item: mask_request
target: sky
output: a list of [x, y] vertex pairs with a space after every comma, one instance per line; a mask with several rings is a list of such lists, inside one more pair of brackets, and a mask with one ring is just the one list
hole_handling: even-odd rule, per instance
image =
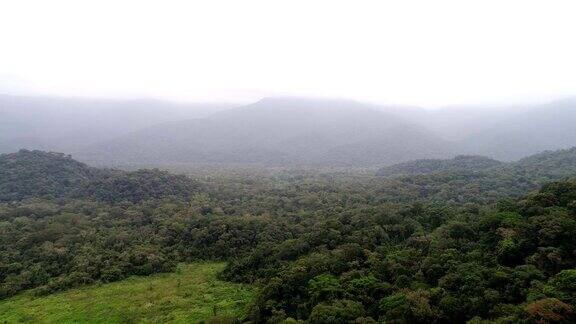
[[259, 0], [154, 1], [60, 0], [1, 0], [0, 5], [0, 92], [31, 93], [70, 96], [106, 97], [152, 97], [183, 101], [219, 101], [230, 102], [253, 101], [265, 96], [288, 95], [339, 97], [382, 103], [391, 102], [429, 107], [460, 104], [533, 101], [576, 94], [576, 1], [485, 0], [479, 1], [454, 0], [417, 1]]

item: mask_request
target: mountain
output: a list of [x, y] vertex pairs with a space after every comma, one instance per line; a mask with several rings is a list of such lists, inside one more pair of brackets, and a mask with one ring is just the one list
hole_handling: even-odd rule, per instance
[[541, 105], [447, 107], [431, 110], [408, 106], [366, 104], [351, 100], [284, 97], [265, 98], [253, 104], [237, 107], [226, 104], [178, 104], [154, 100], [116, 100], [0, 95], [0, 153], [14, 152], [22, 148], [66, 152], [82, 161], [101, 165], [208, 164], [246, 164], [284, 166], [352, 166], [357, 167], [386, 166], [418, 159], [446, 159], [458, 154], [483, 156], [502, 161], [514, 161], [542, 151], [570, 148], [576, 143], [576, 97]]
[[459, 155], [452, 159], [426, 159], [411, 161], [393, 165], [388, 167], [382, 168], [377, 172], [377, 175], [385, 177], [403, 175], [411, 175], [426, 174], [444, 172], [477, 172], [503, 165], [505, 163], [482, 156], [475, 156]]
[[405, 162], [381, 168], [376, 174], [381, 177], [406, 176], [429, 175], [443, 173], [460, 173], [465, 174], [482, 172], [484, 174], [504, 172], [517, 175], [519, 177], [529, 177], [542, 182], [555, 180], [563, 178], [573, 177], [576, 173], [576, 146], [569, 149], [550, 151], [546, 151], [532, 155], [514, 162], [502, 162], [481, 156], [474, 156], [460, 155], [450, 159], [424, 159]]
[[70, 156], [59, 153], [51, 153], [36, 151], [21, 150], [16, 153], [0, 155], [0, 201], [7, 201], [20, 199], [30, 197], [49, 196], [61, 196], [66, 195], [80, 187], [84, 186], [94, 178], [97, 177], [97, 170], [93, 169], [82, 163], [73, 160]]
[[141, 170], [130, 172], [108, 169], [97, 169], [72, 159], [71, 156], [60, 153], [38, 151], [20, 150], [19, 152], [7, 154], [0, 154], [0, 202], [18, 200], [30, 198], [82, 198], [114, 203], [126, 201], [137, 202], [148, 199], [159, 198], [187, 198], [199, 187], [195, 182], [185, 176], [175, 175], [160, 170]]
[[511, 169], [522, 176], [528, 176], [532, 178], [537, 179], [542, 183], [552, 180], [564, 178], [573, 177], [576, 173], [576, 147], [571, 147], [573, 148], [553, 151], [546, 151], [527, 157], [515, 162], [505, 165], [504, 169]]
[[509, 161], [518, 159], [546, 150], [554, 150], [568, 148], [576, 145], [576, 97], [534, 107], [520, 114], [515, 115], [471, 136], [462, 143], [463, 149], [467, 152], [485, 155], [496, 159]]
[[376, 110], [373, 106], [349, 100], [338, 100], [281, 97], [263, 99], [253, 104], [221, 112], [206, 118], [159, 124], [92, 147], [78, 156], [87, 161], [104, 163], [110, 161], [121, 163], [251, 163], [285, 165], [296, 164], [352, 166], [385, 165], [420, 158], [444, 157], [452, 153], [448, 142], [444, 141], [422, 127], [408, 122], [397, 116]]
[[444, 107], [428, 111], [428, 114], [423, 118], [418, 115], [414, 115], [421, 123], [440, 136], [446, 139], [456, 141], [462, 141], [472, 135], [482, 133], [494, 127], [507, 120], [525, 112], [533, 107], [522, 105], [512, 106], [504, 106], [486, 105], [484, 106], [454, 106]]
[[[538, 188], [547, 182], [567, 179], [576, 175], [576, 147], [564, 150], [547, 151], [513, 162], [497, 164], [497, 161], [476, 157], [471, 160], [484, 161], [474, 168], [474, 163], [470, 163], [465, 167], [455, 167], [457, 159], [449, 160], [427, 160], [411, 162], [383, 168], [377, 173], [380, 177], [376, 181], [379, 185], [378, 195], [382, 197], [391, 197], [399, 201], [411, 201], [422, 199], [454, 203], [470, 202], [483, 203], [495, 203], [506, 197], [518, 197]], [[491, 163], [496, 164], [489, 168]], [[413, 174], [402, 175], [409, 172]]]
[[215, 112], [234, 107], [229, 104], [178, 104], [149, 99], [131, 100], [114, 100], [26, 96], [0, 95], [0, 152], [12, 152], [22, 148], [74, 152], [85, 146], [94, 144], [104, 140], [108, 140], [157, 123], [184, 119], [205, 117]]

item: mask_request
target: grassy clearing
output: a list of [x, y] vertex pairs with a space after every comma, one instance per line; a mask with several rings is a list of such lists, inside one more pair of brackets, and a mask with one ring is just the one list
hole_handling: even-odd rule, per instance
[[176, 273], [154, 275], [149, 277], [132, 277], [119, 282], [84, 287], [50, 295], [45, 297], [34, 297], [28, 292], [0, 302], [0, 323], [138, 323], [194, 323], [211, 318], [215, 311], [218, 316], [227, 316], [242, 317], [253, 295], [252, 287], [218, 280], [215, 275], [224, 268], [224, 263], [196, 263], [180, 265]]

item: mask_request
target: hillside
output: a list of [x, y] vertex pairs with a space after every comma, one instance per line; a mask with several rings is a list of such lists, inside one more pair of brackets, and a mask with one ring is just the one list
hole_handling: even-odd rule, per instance
[[107, 99], [91, 99], [75, 98], [4, 95], [0, 94], [0, 153], [12, 152], [23, 148], [28, 149], [38, 149], [73, 153], [85, 146], [111, 139], [154, 124], [170, 121], [205, 117], [218, 111], [233, 108], [232, 104], [180, 104], [150, 99], [121, 100]]
[[463, 149], [471, 153], [485, 155], [499, 160], [512, 161], [546, 150], [565, 149], [576, 145], [576, 103], [576, 99], [572, 98], [534, 107], [501, 121], [495, 125], [471, 136], [463, 142]]
[[503, 161], [513, 161], [546, 150], [564, 149], [576, 145], [576, 132], [572, 126], [576, 121], [576, 100], [572, 98], [539, 105], [495, 106], [453, 106], [430, 110], [410, 106], [369, 104], [351, 100], [286, 97], [265, 98], [255, 103], [239, 107], [229, 104], [181, 104], [149, 99], [130, 100], [94, 99], [0, 95], [0, 153], [14, 152], [22, 148], [66, 152], [85, 162], [101, 165], [247, 164], [283, 166], [386, 166], [418, 159], [445, 159], [459, 154], [480, 155]]
[[480, 156], [473, 156], [459, 155], [452, 159], [426, 159], [411, 161], [393, 165], [388, 167], [382, 168], [377, 172], [377, 175], [385, 177], [403, 175], [413, 175], [433, 173], [444, 172], [476, 172], [502, 165], [504, 163], [492, 159]]
[[449, 144], [422, 127], [409, 123], [397, 116], [377, 111], [371, 106], [353, 101], [343, 100], [288, 98], [267, 98], [253, 104], [222, 112], [207, 118], [162, 124], [139, 131], [96, 146], [84, 152], [81, 158], [88, 161], [130, 163], [248, 163], [282, 165], [385, 165], [418, 158], [439, 157], [450, 154]]
[[[376, 181], [378, 185], [378, 194], [399, 201], [406, 201], [422, 199], [431, 200], [444, 203], [461, 203], [465, 202], [484, 203], [494, 203], [505, 198], [518, 197], [538, 188], [547, 182], [565, 179], [576, 176], [576, 147], [566, 150], [548, 151], [525, 158], [516, 162], [502, 163], [489, 167], [476, 169], [454, 167], [445, 169], [441, 168], [453, 164], [455, 160], [430, 161], [426, 160], [403, 164], [381, 169], [378, 173], [381, 179]], [[410, 175], [401, 175], [410, 171], [416, 174]], [[485, 162], [494, 161], [484, 158], [480, 159]]]
[[510, 164], [510, 168], [514, 169], [518, 172], [524, 175], [528, 175], [532, 177], [539, 178], [545, 181], [555, 178], [566, 177], [571, 177], [575, 174], [576, 156], [576, 146], [568, 149], [552, 151], [547, 151], [527, 157], [516, 162]]
[[216, 278], [217, 274], [226, 265], [219, 263], [179, 264], [176, 273], [155, 275], [148, 277], [131, 277], [122, 282], [88, 286], [40, 298], [28, 294], [0, 301], [0, 322], [13, 323], [17, 322], [70, 323], [100, 322], [104, 319], [109, 323], [143, 322], [152, 323], [169, 322], [186, 323], [196, 323], [216, 317], [222, 319], [244, 317], [253, 294], [253, 287], [221, 281]]
[[59, 153], [52, 153], [37, 151], [20, 150], [16, 153], [0, 155], [0, 201], [18, 200], [28, 197], [35, 197], [50, 196], [57, 197], [70, 195], [77, 190], [84, 187], [90, 182], [98, 176], [99, 171], [89, 167], [85, 164], [75, 161], [69, 156]]
[[155, 198], [182, 198], [189, 197], [198, 187], [196, 183], [186, 177], [171, 174], [167, 172], [156, 170], [142, 170], [131, 172], [107, 169], [97, 169], [74, 160], [71, 156], [58, 153], [38, 151], [21, 150], [16, 153], [0, 154], [0, 201], [10, 201], [31, 198], [79, 198], [110, 202], [130, 201], [135, 202]]
[[484, 134], [490, 131], [497, 126], [501, 126], [503, 122], [508, 120], [533, 109], [533, 105], [482, 105], [468, 106], [464, 105], [462, 106], [454, 106], [442, 107], [438, 109], [428, 110], [426, 115], [422, 116], [415, 115], [413, 118], [433, 131], [440, 136], [446, 139], [458, 142], [462, 142], [473, 135]]

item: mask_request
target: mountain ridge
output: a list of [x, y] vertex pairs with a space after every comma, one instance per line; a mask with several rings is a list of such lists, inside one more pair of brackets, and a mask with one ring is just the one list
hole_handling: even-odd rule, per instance
[[165, 121], [207, 116], [217, 111], [232, 108], [232, 104], [207, 103], [191, 104], [174, 103], [155, 99], [97, 99], [33, 96], [4, 95], [0, 94], [0, 153], [15, 151], [22, 148], [72, 152], [77, 152], [83, 147], [114, 138], [133, 131]]
[[116, 203], [128, 201], [133, 203], [148, 199], [177, 198], [186, 198], [198, 189], [198, 184], [184, 176], [171, 174], [157, 169], [149, 170], [141, 170], [129, 172], [120, 170], [95, 168], [74, 159], [69, 154], [22, 149], [14, 153], [0, 154], [0, 202], [21, 200], [31, 198], [77, 198]]
[[[100, 146], [96, 154], [109, 160], [167, 162], [179, 155], [178, 162], [241, 162], [285, 165], [290, 164], [364, 165], [378, 163], [383, 164], [420, 157], [444, 156], [449, 150], [447, 143], [433, 134], [399, 117], [375, 110], [372, 106], [349, 100], [345, 101], [317, 99], [266, 98], [255, 103], [221, 112], [207, 118], [184, 121], [145, 129]], [[354, 151], [363, 144], [367, 144], [364, 153], [370, 153], [380, 149], [371, 161], [362, 159], [362, 151]], [[139, 147], [138, 158], [127, 156], [129, 147]], [[147, 155], [146, 145], [164, 153], [154, 155], [152, 151]], [[403, 152], [407, 146], [413, 147], [412, 151]], [[123, 152], [110, 154], [106, 158], [108, 152]], [[395, 135], [405, 133], [401, 138]]]

